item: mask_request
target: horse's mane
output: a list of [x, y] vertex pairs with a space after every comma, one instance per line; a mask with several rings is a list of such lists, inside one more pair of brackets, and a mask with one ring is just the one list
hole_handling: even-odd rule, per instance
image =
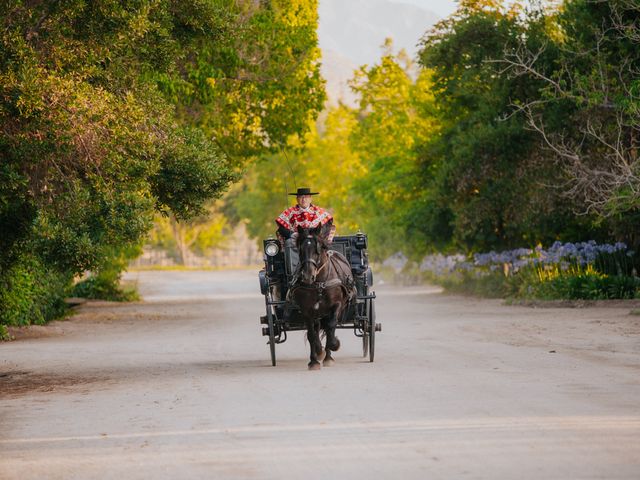
[[328, 249], [329, 245], [329, 241], [328, 238], [331, 231], [331, 225], [327, 223], [326, 224], [313, 228], [308, 229], [300, 227], [298, 229], [298, 236], [296, 242], [297, 246], [299, 247], [303, 239], [307, 238], [310, 235], [314, 237], [322, 245], [323, 249]]

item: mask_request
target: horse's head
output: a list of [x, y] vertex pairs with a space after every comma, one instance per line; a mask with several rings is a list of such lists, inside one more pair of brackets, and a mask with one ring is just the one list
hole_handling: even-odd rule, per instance
[[298, 227], [297, 246], [299, 254], [300, 264], [301, 279], [304, 284], [310, 285], [314, 283], [319, 269], [324, 260], [326, 245], [326, 241], [321, 234], [321, 226], [314, 229], [306, 229]]

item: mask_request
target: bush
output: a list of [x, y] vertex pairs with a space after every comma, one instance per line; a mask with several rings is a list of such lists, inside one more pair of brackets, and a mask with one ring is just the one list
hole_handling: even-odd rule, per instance
[[98, 299], [114, 301], [134, 301], [139, 299], [138, 291], [134, 288], [121, 288], [119, 274], [116, 278], [100, 275], [96, 275], [88, 278], [75, 285], [72, 291], [73, 296], [81, 297], [91, 299]]
[[0, 341], [8, 341], [12, 339], [12, 338], [6, 326], [0, 324]]
[[424, 259], [421, 265], [426, 279], [442, 285], [449, 291], [495, 298], [502, 297], [533, 299], [584, 299], [588, 300], [640, 298], [640, 279], [637, 275], [639, 256], [622, 243], [597, 245], [594, 241], [576, 243], [566, 243], [556, 242], [546, 251], [539, 246], [534, 249], [519, 249], [508, 251], [476, 254], [468, 258], [461, 255], [450, 256], [432, 255]]
[[[11, 326], [22, 326], [32, 324], [43, 324], [48, 321], [63, 315], [67, 308], [64, 299], [71, 283], [71, 276], [47, 267], [38, 259], [32, 256], [22, 256], [12, 267], [0, 272], [0, 325]], [[4, 333], [0, 331], [0, 337]], [[3, 329], [5, 334], [7, 329]]]
[[591, 300], [614, 299], [632, 299], [640, 296], [640, 278], [625, 276], [609, 276], [594, 272], [585, 272], [580, 274], [559, 276], [546, 282], [541, 282], [535, 286], [535, 297], [546, 299], [578, 299]]
[[134, 288], [123, 288], [121, 285], [121, 274], [126, 268], [130, 260], [138, 256], [141, 251], [141, 244], [134, 244], [123, 247], [110, 249], [104, 253], [102, 264], [86, 279], [76, 284], [71, 293], [74, 296], [92, 299], [98, 299], [114, 301], [134, 301], [139, 299], [138, 291]]

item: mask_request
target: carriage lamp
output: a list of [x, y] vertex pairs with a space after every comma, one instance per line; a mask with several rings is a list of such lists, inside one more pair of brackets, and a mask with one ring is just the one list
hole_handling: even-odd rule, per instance
[[365, 234], [361, 232], [357, 232], [355, 236], [355, 247], [359, 249], [366, 249], [367, 247], [367, 238]]
[[277, 255], [280, 249], [278, 244], [275, 242], [271, 243], [267, 243], [265, 246], [265, 253], [269, 256], [273, 257], [273, 256]]

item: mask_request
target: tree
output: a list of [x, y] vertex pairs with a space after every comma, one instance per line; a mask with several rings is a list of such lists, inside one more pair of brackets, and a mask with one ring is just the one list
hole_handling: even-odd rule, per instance
[[[505, 51], [504, 58], [498, 60], [504, 67], [503, 73], [515, 78], [530, 78], [540, 82], [540, 91], [515, 103], [515, 109], [525, 117], [528, 126], [538, 134], [546, 147], [565, 170], [569, 179], [565, 194], [578, 200], [581, 213], [593, 212], [615, 226], [617, 231], [635, 244], [640, 241], [629, 229], [640, 217], [640, 160], [637, 155], [640, 127], [640, 35], [638, 31], [640, 8], [636, 2], [625, 0], [604, 1], [584, 0], [566, 1], [559, 13], [546, 14], [547, 21], [556, 23], [558, 33], [535, 46], [522, 42]], [[554, 51], [552, 63], [544, 60], [550, 50]], [[558, 111], [563, 112], [558, 122]]]
[[[352, 148], [361, 158], [368, 173], [352, 186], [359, 194], [360, 215], [364, 226], [377, 246], [377, 255], [383, 258], [399, 250], [411, 251], [412, 247], [407, 245], [406, 232], [416, 233], [412, 227], [411, 212], [423, 192], [423, 186], [418, 178], [417, 147], [437, 132], [437, 124], [433, 115], [434, 109], [430, 75], [428, 70], [415, 71], [413, 63], [404, 51], [393, 54], [391, 41], [387, 39], [380, 62], [370, 67], [364, 65], [355, 74], [350, 86], [359, 98], [358, 123], [350, 138]], [[412, 234], [413, 247], [418, 247], [422, 242], [422, 238]]]
[[228, 233], [228, 223], [225, 216], [219, 210], [218, 201], [214, 204], [210, 205], [206, 213], [187, 222], [180, 221], [173, 215], [165, 216], [159, 215], [155, 217], [154, 225], [146, 244], [163, 249], [174, 255], [179, 263], [188, 266], [191, 253], [205, 255], [213, 249], [224, 246], [226, 237]]
[[339, 234], [354, 233], [363, 223], [357, 200], [359, 193], [354, 188], [354, 181], [367, 173], [359, 158], [349, 147], [349, 137], [357, 122], [356, 116], [348, 107], [340, 106], [329, 110], [326, 115], [305, 137], [302, 142], [293, 142], [288, 149], [284, 149], [278, 153], [263, 155], [245, 177], [243, 181], [227, 198], [227, 214], [237, 221], [241, 219], [246, 220], [248, 232], [252, 237], [261, 239], [274, 234], [276, 228], [274, 218], [295, 199], [286, 193], [296, 190], [297, 186], [310, 186], [322, 194], [316, 201], [333, 213]]
[[191, 41], [189, 52], [179, 60], [177, 69], [170, 75], [161, 75], [159, 79], [162, 90], [180, 106], [179, 113], [188, 122], [194, 122], [216, 141], [228, 157], [237, 165], [241, 165], [249, 158], [269, 150], [275, 151], [284, 146], [291, 135], [302, 137], [323, 106], [325, 98], [324, 81], [320, 76], [319, 63], [320, 52], [317, 46], [317, 0], [274, 0], [266, 2], [219, 0], [214, 2], [196, 3], [197, 7], [183, 22], [184, 30], [204, 32]]
[[[168, 68], [178, 45], [168, 32], [173, 20], [168, 5], [145, 1], [135, 6], [122, 6], [100, 2], [73, 2], [36, 4], [33, 8], [7, 1], [0, 61], [2, 88], [0, 95], [3, 165], [2, 174], [11, 187], [3, 201], [2, 222], [4, 231], [9, 229], [9, 222], [17, 221], [23, 234], [5, 245], [4, 261], [11, 264], [13, 245], [39, 251], [49, 263], [76, 272], [91, 268], [99, 262], [102, 248], [137, 242], [148, 230], [154, 206], [171, 209], [177, 216], [188, 217], [201, 211], [205, 200], [221, 193], [233, 176], [216, 146], [199, 131], [175, 123], [173, 108], [163, 100], [154, 84], [144, 79], [149, 72]], [[25, 212], [23, 218], [15, 219], [15, 210]]]
[[[2, 30], [0, 34], [0, 195], [0, 282], [4, 290], [14, 292], [18, 273], [39, 265], [69, 278], [86, 270], [101, 269], [109, 258], [121, 258], [115, 250], [127, 251], [146, 235], [156, 210], [184, 221], [202, 214], [211, 198], [219, 197], [237, 176], [242, 160], [229, 158], [223, 151], [237, 144], [241, 153], [267, 150], [288, 136], [303, 131], [323, 94], [315, 60], [315, 3], [287, 0], [260, 3], [225, 0], [175, 0], [30, 2], [5, 0], [0, 3]], [[287, 72], [275, 80], [260, 76], [280, 71]], [[0, 315], [4, 315], [6, 302], [0, 305]], [[199, 75], [218, 70], [220, 75]]]
[[[376, 248], [372, 250], [377, 258], [382, 258], [400, 249], [408, 249], [406, 232], [412, 228], [407, 224], [413, 204], [421, 193], [421, 186], [417, 180], [418, 169], [416, 147], [437, 130], [433, 120], [433, 96], [430, 92], [429, 72], [414, 73], [412, 63], [404, 52], [394, 55], [389, 41], [378, 65], [361, 67], [356, 73], [352, 85], [360, 97], [359, 109], [351, 109], [343, 105], [329, 109], [325, 116], [301, 142], [292, 141], [288, 150], [263, 156], [246, 178], [242, 189], [232, 193], [228, 200], [233, 207], [232, 217], [247, 219], [249, 235], [260, 238], [274, 233], [274, 217], [293, 200], [285, 194], [297, 186], [308, 185], [323, 193], [317, 202], [333, 211], [339, 234], [354, 233], [359, 229], [367, 232]], [[420, 244], [420, 239], [414, 235], [414, 247]]]
[[[276, 152], [286, 147], [290, 138], [305, 139], [305, 133], [321, 109], [325, 98], [324, 84], [319, 71], [319, 50], [317, 46], [317, 1], [278, 0], [269, 2], [241, 2], [221, 1], [209, 3], [209, 8], [198, 12], [198, 23], [194, 25], [192, 19], [185, 21], [185, 29], [203, 30], [216, 22], [220, 26], [190, 43], [190, 53], [179, 60], [177, 69], [170, 74], [157, 76], [162, 92], [177, 105], [180, 118], [187, 123], [194, 123], [212, 137], [236, 169], [253, 169], [256, 156]], [[171, 220], [174, 241], [182, 253], [180, 257], [184, 259], [191, 242], [202, 237], [196, 231], [215, 231], [225, 219], [221, 212], [212, 213], [214, 217], [207, 220], [199, 217], [192, 221], [180, 220], [180, 225]]]
[[[562, 172], [558, 172], [548, 153], [540, 148], [540, 140], [535, 133], [527, 129], [523, 118], [513, 114], [513, 104], [521, 99], [535, 97], [543, 84], [539, 79], [505, 75], [495, 61], [502, 59], [504, 51], [514, 48], [524, 42], [533, 47], [544, 42], [550, 33], [544, 18], [528, 17], [516, 7], [510, 10], [495, 7], [495, 2], [463, 2], [455, 14], [439, 23], [423, 40], [419, 63], [433, 72], [433, 83], [441, 131], [421, 146], [422, 178], [426, 186], [424, 196], [415, 212], [416, 224], [430, 243], [442, 248], [487, 250], [550, 242], [556, 239], [600, 238], [606, 235], [606, 229], [596, 227], [592, 216], [576, 217], [573, 212], [578, 200], [564, 198], [561, 187], [569, 178]], [[551, 62], [554, 52], [550, 49], [540, 61]]]

